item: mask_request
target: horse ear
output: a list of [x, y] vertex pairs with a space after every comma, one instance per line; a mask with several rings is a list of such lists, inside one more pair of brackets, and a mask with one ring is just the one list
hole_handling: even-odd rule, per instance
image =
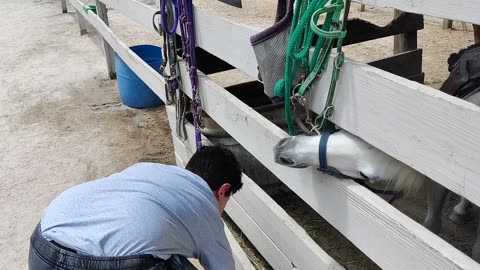
[[459, 61], [460, 57], [461, 56], [457, 53], [452, 53], [449, 57], [447, 61], [448, 63], [448, 71], [450, 72], [452, 71], [455, 64]]

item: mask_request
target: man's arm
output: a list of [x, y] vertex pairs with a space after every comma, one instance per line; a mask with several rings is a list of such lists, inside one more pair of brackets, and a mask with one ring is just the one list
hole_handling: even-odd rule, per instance
[[235, 270], [235, 263], [231, 249], [228, 241], [224, 233], [220, 240], [215, 241], [202, 249], [199, 253], [198, 259], [203, 267], [207, 270]]

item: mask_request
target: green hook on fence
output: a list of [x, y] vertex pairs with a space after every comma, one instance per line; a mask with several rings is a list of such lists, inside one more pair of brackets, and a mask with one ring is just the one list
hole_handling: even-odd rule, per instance
[[82, 7], [85, 12], [88, 12], [89, 10], [96, 14], [97, 14], [97, 10], [95, 5], [83, 5], [83, 7]]

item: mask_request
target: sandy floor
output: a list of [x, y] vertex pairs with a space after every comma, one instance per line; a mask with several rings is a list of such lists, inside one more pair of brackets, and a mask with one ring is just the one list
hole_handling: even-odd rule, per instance
[[[120, 103], [115, 81], [108, 81], [99, 38], [91, 30], [89, 35], [80, 37], [74, 13], [61, 14], [59, 0], [25, 0], [21, 1], [4, 1], [0, 15], [2, 30], [0, 37], [0, 149], [0, 219], [0, 269], [26, 269], [28, 239], [43, 210], [56, 195], [68, 187], [84, 181], [108, 175], [138, 161], [146, 160], [174, 164], [173, 152], [167, 120], [163, 109], [137, 110], [126, 107]], [[446, 59], [450, 53], [473, 42], [472, 33], [459, 30], [445, 31], [440, 29], [440, 19], [426, 18], [426, 30], [419, 33], [419, 46], [424, 48], [426, 79], [429, 84], [436, 87], [447, 76]], [[232, 20], [253, 25], [260, 28], [268, 26], [274, 18], [273, 1], [244, 0], [245, 10], [232, 9], [220, 4], [215, 0], [200, 0], [199, 4]], [[114, 12], [110, 13], [111, 26], [126, 44], [159, 43], [158, 37]], [[392, 38], [386, 38], [346, 49], [349, 57], [364, 61], [391, 54]], [[386, 23], [391, 16], [391, 10], [369, 8], [363, 13], [355, 12], [356, 16], [375, 20], [382, 24]], [[310, 219], [300, 218], [308, 211], [299, 204], [284, 205], [303, 224], [308, 225], [313, 219], [321, 230], [327, 230], [313, 213]], [[467, 253], [472, 240], [454, 239], [462, 228], [450, 224], [444, 237], [450, 239]], [[415, 201], [402, 201], [403, 208], [419, 221], [423, 215], [423, 203]], [[334, 254], [334, 258], [349, 257], [345, 254]], [[312, 237], [322, 239], [316, 231]], [[143, 1], [153, 5], [155, 0]], [[467, 231], [472, 235], [470, 226]]]
[[116, 81], [107, 80], [103, 55], [97, 37], [92, 34], [80, 38], [74, 13], [61, 14], [59, 1], [3, 1], [0, 19], [3, 29], [0, 38], [0, 143], [0, 234], [0, 269], [26, 269], [28, 242], [29, 235], [42, 215], [42, 211], [57, 194], [68, 187], [84, 181], [108, 175], [141, 160], [150, 160], [174, 164], [173, 151], [167, 119], [163, 109], [135, 110], [121, 105], [116, 88]]

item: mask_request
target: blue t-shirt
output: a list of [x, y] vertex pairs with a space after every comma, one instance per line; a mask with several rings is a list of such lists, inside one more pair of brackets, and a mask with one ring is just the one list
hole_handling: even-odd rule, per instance
[[47, 208], [41, 221], [42, 237], [76, 250], [79, 254], [98, 256], [121, 256], [143, 254], [149, 254], [167, 260], [171, 255], [176, 254], [191, 258], [197, 258], [207, 270], [226, 270], [235, 269], [232, 253], [224, 231], [224, 225], [220, 215], [217, 201], [207, 183], [200, 177], [184, 169], [174, 166], [152, 163], [138, 163], [121, 172], [102, 179], [87, 182], [68, 189], [55, 198]]

